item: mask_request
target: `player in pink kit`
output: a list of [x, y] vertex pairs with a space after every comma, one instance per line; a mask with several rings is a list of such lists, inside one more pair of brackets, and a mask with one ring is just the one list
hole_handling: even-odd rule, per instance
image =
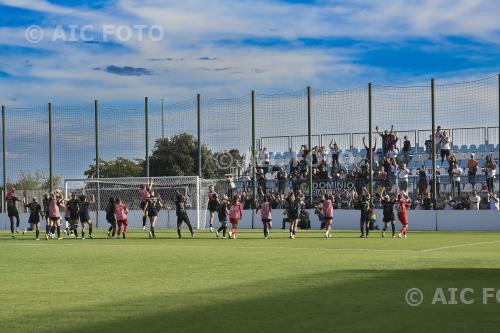
[[[57, 231], [57, 236], [59, 240], [62, 240], [60, 226], [61, 228], [61, 222], [60, 207], [64, 207], [63, 200], [62, 202], [62, 197], [59, 196], [57, 192], [50, 195], [49, 210], [49, 225], [55, 227]], [[45, 236], [48, 241], [49, 238], [48, 231], [47, 231]]]
[[264, 230], [264, 238], [267, 239], [269, 235], [269, 232], [271, 228], [272, 220], [272, 210], [270, 202], [272, 198], [268, 195], [264, 195], [262, 203], [259, 205], [256, 212], [257, 214], [260, 209], [261, 213], [261, 219], [263, 224]]
[[146, 230], [146, 226], [148, 213], [147, 210], [144, 209], [148, 200], [150, 196], [150, 188], [145, 186], [143, 183], [141, 186], [140, 184], [139, 198], [141, 210], [144, 212], [142, 220], [143, 224], [143, 229]]
[[[114, 209], [118, 226], [117, 238], [121, 238], [120, 237], [121, 234], [124, 239], [126, 238], [126, 234], [128, 231], [128, 207], [121, 199], [117, 198], [115, 202]], [[123, 234], [122, 231], [122, 225], [123, 227]]]
[[232, 225], [231, 231], [229, 233], [229, 239], [236, 239], [237, 226], [242, 217], [243, 212], [241, 203], [240, 203], [238, 195], [235, 195], [232, 200], [229, 211], [229, 215], [230, 221]]
[[322, 213], [324, 217], [325, 225], [325, 238], [331, 238], [332, 236], [331, 232], [333, 221], [333, 201], [334, 201], [333, 197], [331, 193], [326, 193], [324, 197], [323, 203], [322, 206]]
[[398, 194], [397, 201], [395, 205], [395, 207], [397, 211], [397, 216], [403, 227], [402, 228], [399, 234], [399, 238], [403, 238], [401, 237], [407, 238], [407, 233], [409, 221], [408, 220], [408, 216], [407, 209], [411, 207], [411, 203], [409, 199], [405, 196], [402, 194]]

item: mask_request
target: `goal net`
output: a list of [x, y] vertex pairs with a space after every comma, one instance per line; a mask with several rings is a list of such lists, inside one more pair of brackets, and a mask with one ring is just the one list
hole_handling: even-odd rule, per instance
[[95, 196], [96, 203], [91, 204], [92, 217], [99, 227], [107, 226], [105, 215], [105, 209], [110, 198], [119, 198], [129, 206], [129, 228], [142, 228], [142, 211], [140, 207], [139, 194], [141, 185], [150, 186], [162, 200], [164, 207], [159, 213], [156, 227], [165, 228], [176, 228], [176, 219], [174, 198], [177, 191], [183, 194], [186, 198], [189, 217], [194, 228], [205, 229], [208, 201], [208, 186], [215, 185], [217, 181], [208, 180], [190, 176], [186, 177], [136, 177], [114, 178], [84, 179], [65, 180], [65, 194], [67, 198], [72, 193], [78, 195], [83, 193], [90, 199]]

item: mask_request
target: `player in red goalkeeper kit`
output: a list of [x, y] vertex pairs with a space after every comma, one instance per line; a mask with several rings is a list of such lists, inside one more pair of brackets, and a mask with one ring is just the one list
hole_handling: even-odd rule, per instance
[[409, 223], [407, 209], [411, 207], [411, 205], [410, 201], [407, 197], [402, 194], [398, 194], [397, 201], [395, 206], [397, 211], [397, 216], [403, 227], [402, 228], [399, 234], [399, 238], [403, 238], [402, 237], [406, 238], [407, 236], [408, 224]]

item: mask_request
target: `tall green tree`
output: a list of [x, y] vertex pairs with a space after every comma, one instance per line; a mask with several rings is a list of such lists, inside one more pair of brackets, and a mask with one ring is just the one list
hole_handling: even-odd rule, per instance
[[[141, 160], [132, 160], [121, 157], [119, 157], [115, 160], [108, 161], [104, 160], [100, 160], [99, 164], [100, 178], [136, 177], [144, 176], [144, 171], [143, 166], [144, 162]], [[94, 164], [89, 166], [89, 168], [83, 174], [88, 178], [92, 178], [96, 177], [96, 165]]]
[[[198, 169], [198, 151], [197, 140], [191, 135], [183, 133], [169, 138], [163, 138], [156, 141], [153, 153], [150, 158], [150, 176], [192, 176], [197, 175]], [[215, 174], [215, 164], [213, 160], [211, 151], [204, 145], [202, 145], [202, 173], [204, 178], [213, 178]]]

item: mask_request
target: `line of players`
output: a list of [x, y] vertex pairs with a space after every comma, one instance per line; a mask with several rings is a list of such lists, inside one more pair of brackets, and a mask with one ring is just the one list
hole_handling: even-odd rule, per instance
[[[85, 233], [88, 229], [88, 238], [92, 239], [93, 224], [89, 212], [90, 204], [96, 203], [93, 195], [90, 202], [84, 193], [77, 198], [75, 194], [71, 194], [69, 199], [64, 200], [59, 189], [49, 195], [45, 195], [43, 201], [43, 214], [42, 209], [35, 196], [31, 203], [26, 203], [24, 199], [20, 199], [15, 196], [15, 189], [11, 188], [7, 195], [7, 207], [12, 237], [15, 238], [15, 231], [19, 234], [19, 215], [15, 203], [20, 200], [30, 212], [29, 222], [30, 226], [26, 231], [35, 231], [37, 240], [39, 240], [39, 225], [41, 220], [47, 220], [45, 238], [56, 238], [61, 239], [61, 219], [60, 208], [65, 207], [66, 233], [78, 237], [78, 221], [82, 225], [81, 236], [85, 240]], [[235, 239], [239, 222], [243, 216], [243, 211], [239, 196], [235, 195], [230, 202], [225, 194], [220, 200], [212, 185], [208, 193], [208, 209], [210, 213], [210, 231], [214, 232], [213, 224], [216, 211], [221, 226], [215, 232], [218, 238], [221, 231], [223, 238], [227, 238], [226, 231], [230, 238]], [[403, 192], [392, 198], [386, 193], [382, 193], [383, 218], [384, 226], [382, 233], [383, 238], [389, 225], [391, 225], [392, 235], [395, 238], [395, 208], [399, 220], [403, 226], [398, 237], [407, 237], [408, 223], [407, 209], [411, 206], [410, 198]], [[108, 230], [108, 237], [120, 237], [125, 238], [128, 231], [128, 205], [119, 198], [110, 198], [106, 210], [106, 219], [110, 226]], [[149, 238], [156, 238], [155, 229], [159, 211], [163, 208], [163, 203], [160, 197], [149, 187], [142, 185], [139, 194], [140, 205], [143, 212], [143, 226], [145, 230], [148, 217], [150, 221], [149, 232]], [[367, 189], [363, 187], [363, 193], [359, 196], [361, 214], [360, 219], [360, 225], [361, 237], [368, 237], [374, 213], [372, 200]], [[295, 239], [300, 209], [305, 199], [303, 195], [296, 196], [294, 192], [290, 191], [286, 198], [286, 213], [290, 222], [290, 238]], [[264, 239], [268, 238], [272, 225], [272, 212], [271, 203], [275, 198], [270, 194], [261, 194], [262, 199], [257, 209], [257, 214], [260, 210], [263, 225]], [[178, 237], [181, 238], [181, 224], [186, 223], [193, 238], [194, 234], [187, 212], [186, 197], [177, 191], [174, 200], [176, 207]], [[325, 238], [331, 238], [333, 225], [333, 207], [334, 197], [328, 192], [324, 197], [320, 206], [321, 213], [325, 226]], [[228, 217], [231, 224], [231, 230], [227, 232], [227, 221]], [[14, 217], [16, 221], [17, 228], [14, 230]]]
[[[225, 194], [220, 200], [212, 185], [210, 185], [208, 195], [208, 209], [210, 213], [210, 231], [214, 232], [213, 226], [214, 222], [215, 212], [217, 212], [220, 225], [219, 229], [215, 231], [218, 238], [219, 232], [223, 231], [223, 237], [226, 238], [227, 222], [228, 215], [232, 227], [229, 233], [229, 238], [236, 238], [236, 234], [238, 223], [241, 220], [243, 211], [239, 198], [236, 194], [230, 202]], [[407, 210], [411, 207], [411, 202], [407, 193], [403, 192], [399, 193], [396, 197], [391, 197], [383, 191], [382, 195], [383, 215], [384, 227], [382, 231], [382, 237], [385, 237], [385, 233], [390, 225], [392, 230], [392, 237], [396, 237], [395, 221], [396, 221], [394, 210], [397, 212], [397, 218], [403, 226], [399, 234], [399, 238], [406, 238], [409, 223]], [[366, 188], [363, 188], [363, 192], [359, 197], [360, 215], [360, 224], [361, 238], [368, 237], [370, 230], [370, 224], [376, 220], [373, 201], [369, 192]], [[290, 191], [285, 199], [286, 203], [286, 207], [285, 212], [290, 223], [290, 238], [295, 239], [298, 222], [301, 208], [304, 204], [305, 198], [303, 194]], [[325, 227], [325, 238], [332, 238], [334, 210], [333, 208], [334, 198], [331, 193], [326, 193], [321, 203], [317, 208], [323, 220]], [[275, 200], [274, 195], [261, 193], [261, 201], [257, 207], [257, 214], [260, 210], [261, 219], [263, 226], [264, 239], [268, 239], [272, 225], [272, 212], [271, 203]]]

